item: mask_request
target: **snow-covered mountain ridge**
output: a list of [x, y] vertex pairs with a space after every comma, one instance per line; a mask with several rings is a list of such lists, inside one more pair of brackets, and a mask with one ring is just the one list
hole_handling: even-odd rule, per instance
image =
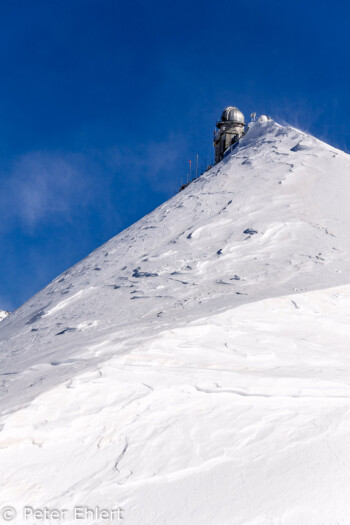
[[[349, 232], [350, 156], [295, 129], [271, 123], [255, 123], [231, 155], [170, 200], [65, 272], [0, 325], [2, 431], [0, 435], [0, 464], [5, 475], [1, 489], [1, 503], [67, 505], [86, 502], [103, 507], [117, 503], [125, 509], [125, 523], [209, 524], [322, 523], [339, 523], [350, 509], [343, 491], [348, 481], [350, 456], [345, 445], [349, 429], [348, 406], [350, 279]], [[335, 490], [329, 497], [330, 483]]]
[[0, 309], [0, 321], [1, 321], [6, 318], [9, 314], [9, 312], [5, 311], [1, 311]]
[[[84, 352], [84, 363], [95, 359], [96, 351], [90, 349], [92, 339], [99, 347], [99, 361], [105, 348], [118, 347], [124, 334], [129, 337], [129, 325], [133, 323], [133, 334], [141, 336], [169, 326], [177, 326], [207, 314], [256, 300], [348, 283], [350, 266], [348, 232], [350, 225], [350, 209], [347, 203], [347, 196], [350, 190], [350, 159], [348, 155], [294, 129], [270, 123], [255, 125], [242, 140], [234, 155], [215, 167], [178, 195], [117, 236], [59, 277], [1, 324], [1, 367], [8, 373], [25, 370], [29, 383], [33, 382], [28, 369], [31, 365], [69, 359], [75, 353]], [[17, 379], [17, 375], [8, 375], [5, 384], [6, 393]], [[258, 232], [253, 234], [243, 233], [250, 228]], [[9, 400], [2, 396], [7, 408]], [[74, 372], [75, 364], [69, 370]]]

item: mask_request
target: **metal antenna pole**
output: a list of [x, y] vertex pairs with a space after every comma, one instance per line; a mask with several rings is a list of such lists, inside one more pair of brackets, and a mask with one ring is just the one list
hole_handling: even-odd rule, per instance
[[197, 180], [198, 172], [198, 154], [196, 154], [196, 164], [195, 173], [195, 177]]
[[189, 160], [189, 169], [190, 181], [192, 181], [192, 175], [191, 164], [191, 160]]

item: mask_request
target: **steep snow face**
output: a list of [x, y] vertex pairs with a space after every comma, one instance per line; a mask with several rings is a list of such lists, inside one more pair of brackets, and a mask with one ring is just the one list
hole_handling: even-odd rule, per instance
[[[350, 225], [350, 208], [347, 203], [350, 192], [350, 159], [348, 155], [294, 129], [284, 127], [272, 122], [253, 125], [232, 155], [194, 182], [185, 190], [101, 247], [81, 262], [63, 274], [1, 324], [0, 362], [3, 370], [7, 373], [1, 390], [0, 403], [7, 408], [15, 401], [25, 400], [56, 380], [101, 360], [103, 355], [123, 350], [123, 341], [129, 338], [131, 325], [133, 335], [143, 338], [157, 330], [177, 326], [207, 314], [261, 299], [343, 284], [347, 282], [350, 268], [348, 233]], [[66, 362], [71, 364], [54, 368], [50, 363]]]
[[296, 524], [345, 523], [350, 511], [350, 501], [344, 489], [349, 482], [349, 389], [350, 289], [349, 284], [350, 156], [294, 129], [269, 122], [255, 123], [230, 156], [169, 201], [71, 268], [0, 324], [0, 336], [2, 431], [0, 435], [0, 468], [4, 474], [0, 494], [0, 506], [12, 502], [18, 510], [25, 505], [72, 509], [76, 505], [120, 506], [125, 510], [124, 523], [253, 524], [281, 523]]

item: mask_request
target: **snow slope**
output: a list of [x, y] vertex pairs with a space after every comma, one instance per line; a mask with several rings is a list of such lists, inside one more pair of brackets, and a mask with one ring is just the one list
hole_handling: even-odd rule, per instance
[[[350, 481], [349, 416], [350, 265], [348, 235], [350, 224], [350, 156], [297, 130], [270, 122], [253, 125], [233, 154], [173, 198], [63, 274], [0, 324], [2, 429], [0, 433], [1, 505], [12, 504], [20, 515], [23, 505], [69, 509], [65, 523], [75, 523], [70, 513], [76, 504], [123, 509], [123, 524], [322, 524], [349, 523], [350, 503], [346, 488]], [[90, 518], [86, 523], [101, 523]]]

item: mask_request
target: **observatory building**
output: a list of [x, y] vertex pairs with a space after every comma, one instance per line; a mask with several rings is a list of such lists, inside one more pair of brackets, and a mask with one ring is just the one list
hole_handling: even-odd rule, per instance
[[214, 131], [215, 162], [216, 163], [221, 161], [224, 155], [224, 153], [230, 146], [238, 141], [245, 133], [245, 121], [243, 113], [236, 107], [229, 106], [224, 109], [221, 118], [221, 120], [217, 122], [216, 127], [219, 129]]

